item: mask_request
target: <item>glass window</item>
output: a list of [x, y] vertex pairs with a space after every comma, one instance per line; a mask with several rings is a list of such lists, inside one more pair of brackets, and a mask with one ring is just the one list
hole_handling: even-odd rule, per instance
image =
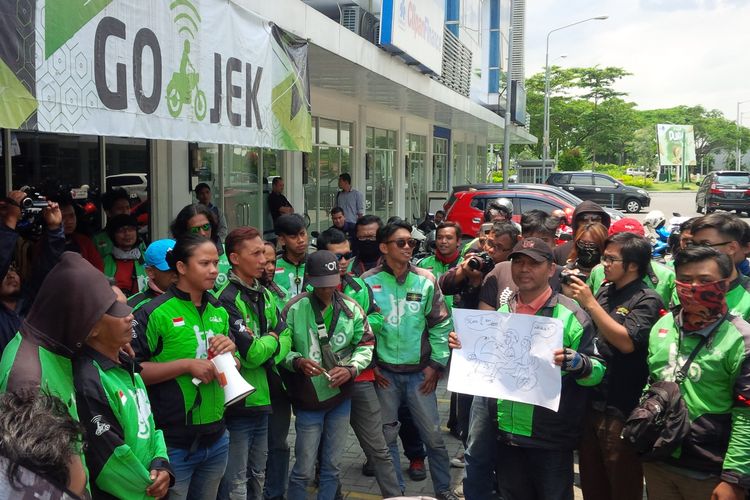
[[346, 147], [350, 147], [353, 145], [352, 140], [352, 136], [353, 136], [352, 132], [353, 124], [345, 122], [340, 122], [340, 140], [339, 145]]
[[[521, 211], [518, 213], [523, 213], [527, 212], [531, 210], [541, 210], [546, 213], [551, 214], [555, 210], [561, 208], [545, 201], [540, 200], [531, 198], [520, 198], [521, 204]], [[516, 208], [514, 205], [514, 210]]]
[[223, 156], [224, 200], [224, 216], [229, 230], [242, 226], [261, 227], [262, 211], [258, 209], [262, 204], [260, 176], [260, 167], [262, 150], [258, 148], [224, 145]]
[[446, 191], [448, 186], [447, 178], [448, 172], [448, 139], [440, 138], [435, 137], [433, 140], [433, 158], [432, 189], [436, 191]]
[[424, 214], [426, 209], [426, 186], [424, 181], [426, 172], [426, 164], [427, 160], [426, 149], [426, 137], [414, 134], [407, 134], [407, 141], [409, 152], [407, 158], [405, 186], [406, 190], [405, 202], [406, 206], [405, 219], [413, 221], [419, 221]]
[[330, 120], [321, 118], [319, 121], [319, 144], [324, 145], [339, 145], [338, 134], [338, 122], [334, 120]]
[[368, 149], [366, 156], [365, 173], [366, 186], [365, 201], [367, 213], [376, 215], [385, 221], [393, 212], [393, 202], [394, 198], [393, 183], [393, 169], [396, 152], [396, 131], [367, 127], [367, 137], [372, 137], [371, 145]]
[[591, 174], [585, 174], [579, 175], [571, 175], [570, 182], [571, 185], [586, 186], [592, 186]]
[[598, 176], [594, 176], [594, 185], [598, 187], [615, 188], [617, 185], [614, 181], [605, 177], [600, 176], [596, 175]]

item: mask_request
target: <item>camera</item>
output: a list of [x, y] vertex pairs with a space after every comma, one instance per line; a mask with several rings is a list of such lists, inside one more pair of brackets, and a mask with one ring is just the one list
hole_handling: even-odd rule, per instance
[[40, 211], [48, 206], [48, 201], [40, 196], [28, 196], [22, 200], [20, 204], [23, 211]]
[[487, 252], [482, 252], [471, 257], [468, 261], [468, 265], [471, 269], [479, 271], [486, 274], [493, 270], [495, 266], [495, 264], [493, 260]]
[[577, 269], [563, 269], [560, 274], [560, 280], [562, 284], [569, 285], [573, 282], [571, 277], [575, 277], [585, 282], [587, 278], [586, 274]]

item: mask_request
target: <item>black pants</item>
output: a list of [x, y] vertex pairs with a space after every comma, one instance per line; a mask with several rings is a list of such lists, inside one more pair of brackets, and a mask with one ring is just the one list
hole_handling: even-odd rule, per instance
[[551, 450], [535, 448], [526, 448], [498, 443], [497, 477], [501, 496], [505, 500], [574, 500], [574, 467], [573, 450]]

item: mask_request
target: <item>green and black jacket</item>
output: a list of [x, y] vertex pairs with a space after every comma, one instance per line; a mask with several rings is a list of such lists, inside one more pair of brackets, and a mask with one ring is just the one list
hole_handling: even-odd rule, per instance
[[304, 291], [304, 280], [306, 260], [302, 260], [299, 264], [295, 264], [287, 260], [286, 256], [282, 255], [277, 259], [275, 272], [273, 281], [279, 285], [282, 289], [286, 291], [286, 297], [283, 303], [286, 303], [298, 294]]
[[162, 431], [156, 429], [145, 385], [138, 373], [141, 367], [125, 355], [121, 355], [119, 364], [86, 345], [81, 354], [74, 359], [73, 366], [79, 417], [86, 430], [86, 461], [89, 471], [92, 496], [97, 499], [121, 498], [136, 499], [147, 499], [146, 490], [151, 484], [150, 470], [166, 470], [173, 476]]
[[[738, 317], [729, 314], [710, 335], [704, 347], [700, 350], [691, 364], [688, 375], [679, 386], [689, 413], [691, 427], [679, 450], [666, 462], [678, 467], [722, 476], [720, 480], [739, 485], [745, 489], [750, 488], [750, 324]], [[676, 374], [699, 342], [700, 334], [683, 334], [680, 324], [680, 309], [662, 317], [652, 328], [649, 339], [648, 363], [651, 381], [674, 381]]]
[[[269, 377], [278, 377], [276, 362], [284, 359], [290, 350], [291, 340], [278, 308], [277, 300], [269, 290], [256, 282], [256, 286], [252, 287], [241, 281], [235, 274], [230, 271], [228, 283], [214, 293], [229, 315], [230, 329], [234, 341], [237, 346], [241, 366], [240, 373], [257, 390], [245, 399], [243, 404], [238, 403], [227, 408], [226, 417], [249, 415], [271, 412], [271, 403], [269, 389]], [[268, 333], [272, 331], [280, 336], [278, 340]]]
[[[428, 256], [420, 260], [416, 265], [418, 267], [430, 271], [436, 279], [436, 282], [439, 282], [441, 276], [462, 262], [463, 257], [460, 253], [453, 262], [446, 264], [437, 259], [435, 255]], [[444, 299], [450, 311], [453, 306], [453, 295], [444, 295]]]
[[[667, 266], [654, 261], [651, 261], [649, 270], [642, 280], [646, 285], [657, 292], [665, 305], [676, 304], [679, 302], [675, 290], [675, 271]], [[605, 281], [604, 269], [602, 264], [598, 264], [592, 270], [586, 282], [592, 291], [593, 295], [597, 294], [602, 285]]]
[[737, 278], [729, 284], [729, 290], [726, 295], [726, 300], [730, 314], [740, 317], [746, 321], [750, 321], [750, 277], [739, 274]]
[[[592, 367], [590, 373], [580, 374], [577, 379], [563, 370], [560, 403], [557, 412], [535, 405], [507, 400], [497, 400], [497, 418], [500, 441], [513, 445], [525, 447], [562, 450], [572, 450], [578, 446], [583, 428], [582, 422], [590, 395], [590, 387], [600, 383], [606, 370], [602, 361], [596, 357], [594, 344], [595, 332], [592, 321], [576, 302], [554, 291], [548, 302], [535, 315], [560, 319], [563, 324], [563, 347], [572, 349], [589, 357]], [[513, 312], [517, 295], [500, 307], [499, 312]]]
[[[213, 335], [229, 335], [228, 313], [214, 296], [204, 292], [201, 307], [196, 309], [188, 294], [173, 286], [168, 291], [143, 306], [135, 312], [133, 348], [138, 362], [167, 362], [183, 359], [207, 359], [209, 340]], [[217, 381], [195, 385], [190, 374], [185, 373], [174, 379], [147, 386], [157, 427], [163, 430], [167, 445], [171, 448], [191, 449], [195, 447], [208, 447], [224, 434], [224, 392]]]
[[132, 308], [134, 312], [148, 302], [155, 298], [159, 296], [160, 294], [153, 290], [151, 287], [147, 286], [144, 290], [128, 297], [127, 304]]
[[[334, 294], [333, 303], [324, 309], [314, 294], [307, 292], [300, 293], [286, 305], [283, 312], [292, 342], [291, 349], [283, 363], [282, 375], [286, 384], [290, 400], [295, 407], [304, 410], [319, 410], [333, 408], [348, 397], [348, 390], [357, 375], [369, 366], [372, 360], [375, 339], [364, 312], [357, 302], [336, 290]], [[333, 366], [326, 366], [323, 353], [326, 343], [338, 361], [337, 366], [347, 367], [352, 373], [351, 381], [340, 388], [330, 388], [328, 379], [322, 374], [311, 378], [297, 371], [298, 359], [303, 358], [312, 359], [328, 370]], [[315, 309], [320, 308], [321, 318], [326, 328], [327, 339], [323, 340], [319, 339]]]

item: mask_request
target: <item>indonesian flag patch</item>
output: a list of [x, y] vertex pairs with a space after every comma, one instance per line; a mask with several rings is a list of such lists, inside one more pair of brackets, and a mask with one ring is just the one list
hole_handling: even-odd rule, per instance
[[176, 327], [180, 327], [185, 326], [185, 322], [183, 317], [172, 318], [173, 326]]
[[660, 328], [658, 331], [658, 335], [661, 339], [662, 338], [666, 336], [668, 332], [668, 329], [664, 328]]
[[275, 269], [275, 273], [280, 273], [284, 271], [284, 268], [282, 267], [278, 267]]
[[382, 291], [382, 286], [380, 285], [372, 285], [372, 288], [373, 292], [378, 292]]
[[118, 390], [118, 395], [122, 405], [125, 405], [127, 401], [127, 397], [126, 396], [122, 390]]

